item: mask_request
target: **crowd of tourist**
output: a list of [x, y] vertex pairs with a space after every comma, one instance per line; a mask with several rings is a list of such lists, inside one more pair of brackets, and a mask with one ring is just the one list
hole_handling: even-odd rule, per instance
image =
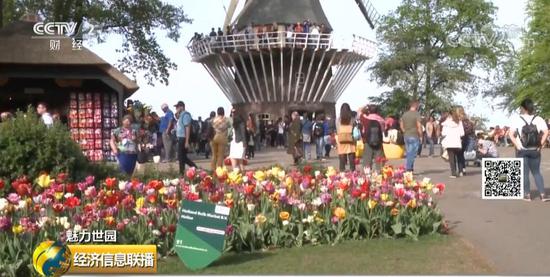
[[[293, 112], [274, 121], [259, 120], [255, 115], [233, 107], [228, 117], [223, 106], [212, 112], [205, 121], [200, 116], [195, 120], [181, 100], [173, 106], [166, 104], [161, 105], [162, 117], [153, 112], [141, 113], [136, 117], [134, 101], [128, 100], [126, 104], [127, 113], [121, 121], [121, 126], [113, 131], [110, 146], [120, 165], [122, 171], [131, 175], [135, 169], [136, 163], [178, 161], [180, 174], [185, 172], [185, 166], [197, 167], [187, 154], [194, 153], [211, 160], [210, 169], [214, 170], [218, 167], [225, 165], [244, 170], [249, 160], [254, 159], [256, 152], [266, 148], [286, 149], [294, 164], [316, 160], [320, 161], [327, 160], [334, 148], [338, 157], [340, 170], [356, 170], [359, 163], [361, 168], [378, 170], [384, 159], [393, 157], [398, 158], [405, 156], [405, 170], [415, 172], [415, 160], [427, 148], [427, 157], [436, 157], [434, 145], [441, 145], [439, 155], [450, 163], [450, 178], [464, 177], [467, 161], [480, 165], [482, 158], [499, 158], [498, 147], [511, 145], [516, 148], [517, 157], [524, 159], [524, 174], [533, 173], [541, 199], [547, 200], [540, 170], [541, 148], [550, 145], [548, 131], [550, 122], [535, 114], [533, 101], [527, 99], [521, 103], [521, 115], [513, 119], [511, 127], [491, 127], [488, 131], [480, 130], [479, 123], [469, 118], [464, 109], [457, 106], [440, 114], [431, 114], [426, 117], [419, 114], [419, 101], [411, 101], [409, 108], [400, 117], [392, 116], [382, 117], [379, 106], [371, 104], [353, 111], [347, 102], [341, 105], [338, 119], [322, 113], [313, 114]], [[59, 116], [51, 115], [46, 103], [38, 103], [36, 111], [45, 125], [50, 126], [56, 121], [61, 122]], [[524, 178], [525, 200], [530, 200], [529, 189], [529, 178]], [[9, 121], [14, 115], [4, 111], [0, 116], [2, 122]], [[359, 145], [362, 150], [362, 160], [356, 159]], [[395, 155], [399, 150], [404, 153]]]
[[[235, 40], [235, 36], [241, 35], [248, 40], [253, 40], [259, 43], [277, 42], [284, 39], [287, 43], [297, 42], [298, 43], [306, 43], [305, 35], [309, 33], [308, 43], [320, 42], [321, 36], [331, 34], [331, 29], [324, 24], [315, 23], [305, 19], [304, 21], [291, 24], [283, 24], [275, 22], [271, 24], [249, 24], [244, 28], [239, 29], [236, 25], [227, 26], [224, 31], [222, 28], [212, 28], [209, 34], [200, 33], [196, 32], [189, 42], [192, 44], [198, 42], [225, 43], [230, 44]], [[284, 36], [279, 35], [284, 33]]]

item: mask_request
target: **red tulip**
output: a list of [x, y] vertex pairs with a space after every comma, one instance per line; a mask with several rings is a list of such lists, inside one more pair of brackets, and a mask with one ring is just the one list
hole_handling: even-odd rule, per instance
[[64, 206], [60, 203], [55, 203], [52, 205], [52, 209], [57, 213], [60, 213], [64, 211]]
[[27, 182], [17, 182], [17, 181], [12, 184], [12, 186], [13, 188], [19, 196], [23, 197], [25, 196], [29, 196], [31, 193], [31, 187], [29, 183]]
[[310, 165], [305, 165], [303, 168], [304, 174], [306, 174], [306, 175], [311, 173], [312, 170], [312, 166]]
[[222, 197], [219, 193], [212, 193], [209, 198], [209, 200], [213, 203], [217, 203], [221, 201]]
[[73, 208], [80, 205], [80, 199], [74, 196], [70, 197], [65, 200], [65, 205], [69, 208]]
[[116, 187], [117, 183], [117, 179], [115, 178], [107, 178], [105, 181], [106, 188], [110, 190], [114, 189]]
[[163, 182], [162, 181], [154, 180], [152, 181], [150, 181], [148, 185], [149, 188], [152, 188], [158, 191], [159, 190], [164, 186]]
[[148, 202], [153, 204], [156, 203], [157, 199], [157, 195], [155, 194], [150, 194], [152, 195], [148, 195], [146, 198], [146, 199]]
[[360, 190], [356, 188], [353, 188], [351, 192], [352, 197], [355, 198], [356, 198], [360, 197], [363, 192]]
[[186, 175], [189, 180], [193, 180], [195, 178], [196, 174], [196, 168], [192, 167], [187, 170]]
[[436, 188], [438, 188], [439, 192], [439, 193], [443, 193], [445, 189], [445, 184], [441, 183], [437, 183], [439, 184], [436, 184]]
[[56, 178], [56, 182], [59, 183], [64, 183], [67, 179], [68, 175], [65, 173], [59, 173]]
[[187, 198], [187, 200], [191, 201], [195, 201], [199, 199], [199, 195], [196, 193], [188, 193]]
[[70, 184], [66, 184], [65, 189], [66, 192], [74, 194], [74, 193], [76, 189], [76, 188], [75, 184], [69, 183]]
[[168, 231], [169, 233], [173, 233], [176, 232], [176, 225], [174, 224], [170, 224], [168, 227]]
[[104, 205], [109, 207], [113, 207], [117, 205], [118, 201], [118, 199], [117, 195], [108, 195], [104, 197], [103, 202]]
[[229, 166], [231, 166], [231, 160], [228, 158], [227, 157], [224, 161], [224, 165]]
[[396, 197], [399, 198], [403, 197], [405, 194], [405, 190], [403, 188], [399, 188], [394, 191], [396, 192], [394, 192]]
[[5, 184], [3, 180], [1, 178], [0, 181], [0, 190], [2, 190], [4, 188]]
[[253, 194], [254, 190], [255, 192], [255, 185], [247, 185], [245, 188], [245, 193], [246, 195], [250, 195]]

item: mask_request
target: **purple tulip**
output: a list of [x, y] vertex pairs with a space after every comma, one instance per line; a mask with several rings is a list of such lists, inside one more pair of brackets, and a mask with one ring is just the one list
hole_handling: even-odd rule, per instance
[[332, 200], [332, 196], [328, 193], [322, 193], [320, 196], [321, 201], [323, 204], [327, 204], [331, 202]]
[[0, 230], [5, 231], [9, 230], [10, 229], [12, 225], [11, 220], [9, 217], [3, 216], [1, 217], [0, 218]]

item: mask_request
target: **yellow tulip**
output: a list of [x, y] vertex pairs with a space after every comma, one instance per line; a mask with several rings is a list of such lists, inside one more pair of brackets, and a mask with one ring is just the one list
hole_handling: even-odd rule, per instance
[[242, 183], [242, 175], [238, 169], [234, 170], [230, 173], [228, 175], [228, 179], [230, 184], [234, 185], [238, 185]]
[[12, 232], [16, 235], [17, 235], [23, 232], [24, 230], [23, 226], [19, 225], [15, 225], [13, 226], [12, 227]]
[[433, 188], [433, 184], [429, 183], [426, 185], [426, 190], [431, 191]]
[[219, 178], [224, 177], [227, 173], [227, 168], [225, 167], [217, 167], [215, 172], [217, 177]]
[[290, 214], [288, 212], [284, 211], [279, 213], [279, 218], [284, 221], [289, 219], [290, 218]]
[[327, 169], [326, 176], [330, 178], [331, 177], [336, 175], [337, 173], [335, 168], [331, 166], [330, 165]]
[[157, 192], [161, 195], [165, 195], [167, 191], [166, 187], [163, 187]]
[[257, 181], [261, 182], [265, 180], [266, 178], [266, 173], [263, 171], [259, 170], [254, 173], [254, 177]]
[[286, 184], [288, 189], [290, 190], [294, 184], [294, 181], [292, 177], [288, 176], [285, 181]]
[[55, 197], [57, 200], [61, 200], [62, 199], [64, 194], [62, 193], [64, 192], [57, 192], [55, 193]]
[[139, 209], [143, 207], [145, 201], [144, 197], [139, 197], [136, 201], [136, 208]]
[[39, 186], [43, 188], [47, 188], [50, 187], [52, 181], [49, 175], [47, 174], [42, 174], [37, 178], [36, 182]]
[[370, 209], [374, 209], [376, 207], [377, 203], [378, 202], [371, 199], [368, 201], [368, 208]]
[[280, 170], [277, 175], [278, 179], [279, 179], [281, 180], [285, 178], [286, 174], [286, 172], [284, 170]]
[[265, 223], [267, 219], [263, 214], [258, 214], [255, 218], [255, 222], [261, 224]]
[[381, 200], [385, 202], [386, 201], [387, 201], [389, 197], [388, 194], [384, 193], [380, 195]]
[[407, 206], [411, 208], [415, 208], [417, 206], [416, 199], [412, 199], [408, 202]]
[[333, 214], [340, 220], [345, 219], [346, 215], [346, 213], [345, 209], [344, 209], [340, 207], [339, 207], [335, 209]]

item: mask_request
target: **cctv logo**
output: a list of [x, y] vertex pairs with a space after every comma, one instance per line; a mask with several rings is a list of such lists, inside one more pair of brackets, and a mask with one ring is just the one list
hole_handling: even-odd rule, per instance
[[75, 34], [76, 26], [77, 28], [77, 23], [71, 22], [50, 22], [46, 23], [40, 22], [33, 25], [33, 30], [36, 35], [43, 36], [47, 35], [52, 36], [60, 36], [68, 34], [71, 35]]

